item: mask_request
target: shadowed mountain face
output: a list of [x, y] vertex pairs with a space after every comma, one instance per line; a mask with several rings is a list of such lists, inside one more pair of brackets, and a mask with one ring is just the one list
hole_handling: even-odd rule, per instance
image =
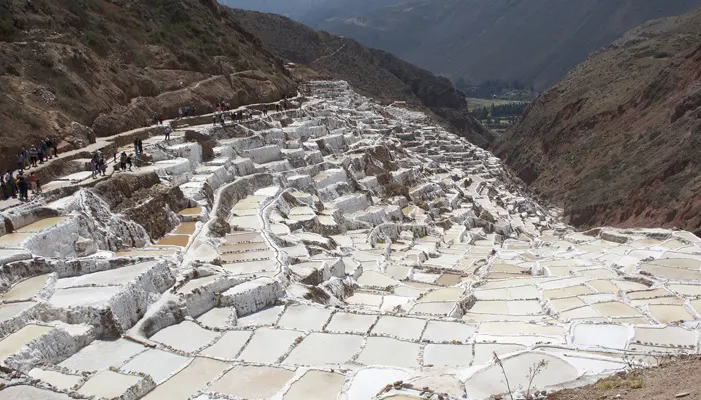
[[234, 15], [239, 23], [266, 43], [277, 55], [296, 63], [303, 64], [324, 75], [348, 81], [359, 91], [381, 101], [406, 101], [409, 105], [431, 111], [434, 116], [449, 124], [449, 128], [479, 146], [487, 146], [493, 139], [492, 134], [487, 131], [469, 114], [466, 101], [462, 93], [455, 89], [448, 79], [436, 76], [429, 72], [414, 66], [385, 52], [366, 48], [355, 41], [316, 31], [292, 20], [278, 15], [240, 10], [233, 10]]
[[629, 29], [652, 19], [682, 14], [700, 6], [701, 0], [458, 0], [399, 0], [375, 2], [358, 1], [317, 0], [313, 7], [306, 1], [264, 2], [256, 6], [249, 0], [225, 0], [229, 5], [285, 14], [312, 27], [357, 40], [368, 47], [382, 49], [414, 64], [455, 81], [461, 78], [476, 84], [489, 80], [518, 81], [526, 85], [532, 85], [538, 90], [546, 89], [556, 83], [574, 66], [585, 59], [588, 53], [613, 41]]
[[492, 147], [535, 191], [564, 206], [573, 224], [584, 226], [608, 224], [623, 226], [675, 226], [701, 233], [701, 206], [699, 202], [701, 161], [701, 11], [682, 16], [654, 21], [634, 29], [575, 68], [559, 83], [532, 103], [518, 124]]

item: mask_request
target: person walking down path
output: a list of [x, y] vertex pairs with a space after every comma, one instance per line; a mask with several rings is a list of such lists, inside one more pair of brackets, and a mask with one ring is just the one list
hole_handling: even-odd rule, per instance
[[139, 149], [138, 145], [139, 143], [139, 139], [137, 138], [135, 138], [133, 142], [134, 149], [137, 154], [139, 153]]
[[138, 154], [143, 154], [143, 143], [142, 139], [138, 138]]
[[170, 138], [170, 135], [172, 131], [172, 128], [169, 126], [171, 125], [167, 125], [164, 132], [165, 136], [165, 141], [169, 142]]

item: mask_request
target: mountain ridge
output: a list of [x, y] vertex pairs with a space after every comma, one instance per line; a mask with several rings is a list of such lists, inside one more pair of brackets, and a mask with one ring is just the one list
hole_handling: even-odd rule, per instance
[[633, 29], [618, 40], [595, 53], [575, 68], [559, 83], [532, 103], [517, 124], [491, 147], [534, 191], [563, 206], [571, 223], [584, 227], [598, 225], [679, 227], [699, 233], [701, 229], [701, 209], [696, 198], [701, 186], [699, 158], [701, 154], [701, 10], [683, 16], [656, 20]]
[[[630, 29], [652, 19], [682, 14], [696, 7], [701, 7], [701, 0], [622, 0], [618, 1], [592, 0], [394, 0], [379, 2], [362, 1], [347, 3], [335, 0], [317, 1], [312, 8], [288, 13], [294, 18], [316, 29], [354, 39], [365, 46], [387, 51], [411, 63], [457, 82], [462, 79], [469, 85], [477, 85], [490, 80], [498, 80], [506, 84], [516, 81], [527, 87], [532, 85], [539, 91], [547, 89], [562, 79], [571, 68], [585, 60], [587, 54], [613, 41]], [[264, 9], [269, 12], [285, 11], [298, 2], [288, 1], [285, 6], [268, 2], [265, 8], [248, 0], [225, 0], [228, 4], [241, 8]]]

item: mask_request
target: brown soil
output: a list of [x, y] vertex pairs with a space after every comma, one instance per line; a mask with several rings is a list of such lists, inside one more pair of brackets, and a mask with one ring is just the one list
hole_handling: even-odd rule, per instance
[[[701, 382], [698, 378], [698, 372], [701, 367], [701, 358], [694, 357], [667, 363], [663, 363], [660, 367], [644, 370], [638, 373], [621, 373], [600, 380], [594, 384], [576, 389], [559, 391], [548, 396], [547, 400], [585, 400], [608, 399], [637, 400], [643, 399], [648, 400], [667, 400], [679, 398], [686, 400], [701, 400]], [[675, 396], [687, 393], [689, 394], [680, 398]]]

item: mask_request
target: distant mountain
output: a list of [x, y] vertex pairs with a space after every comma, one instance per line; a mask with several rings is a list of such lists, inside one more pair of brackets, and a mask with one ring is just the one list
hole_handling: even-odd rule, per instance
[[309, 67], [315, 71], [332, 78], [346, 80], [361, 93], [382, 101], [405, 101], [410, 105], [434, 115], [438, 120], [446, 123], [453, 132], [462, 136], [479, 146], [486, 146], [494, 139], [493, 135], [481, 126], [469, 113], [466, 101], [462, 93], [455, 89], [448, 79], [436, 76], [426, 71], [385, 52], [366, 48], [355, 41], [316, 31], [306, 26], [279, 15], [239, 10], [232, 11], [239, 24], [258, 37], [280, 57]]
[[677, 227], [701, 234], [701, 102], [701, 10], [683, 16], [652, 21], [627, 33], [624, 37], [596, 53], [572, 70], [562, 81], [531, 104], [517, 124], [494, 145], [493, 149], [534, 191], [563, 206], [571, 223], [582, 227], [603, 225]]
[[405, 0], [356, 0], [352, 1], [346, 0], [221, 0], [220, 2], [233, 8], [279, 14], [312, 27], [318, 27], [327, 22], [337, 19], [345, 19], [354, 16], [359, 16], [389, 6], [397, 4]]
[[682, 14], [701, 6], [701, 0], [383, 0], [379, 1], [309, 0], [223, 0], [227, 4], [237, 7], [285, 14], [314, 28], [357, 40], [363, 45], [387, 51], [409, 62], [455, 81], [461, 78], [476, 85], [490, 79], [508, 82], [517, 81], [543, 91], [556, 83], [574, 66], [585, 59], [587, 54], [611, 42], [630, 29], [652, 19]]

